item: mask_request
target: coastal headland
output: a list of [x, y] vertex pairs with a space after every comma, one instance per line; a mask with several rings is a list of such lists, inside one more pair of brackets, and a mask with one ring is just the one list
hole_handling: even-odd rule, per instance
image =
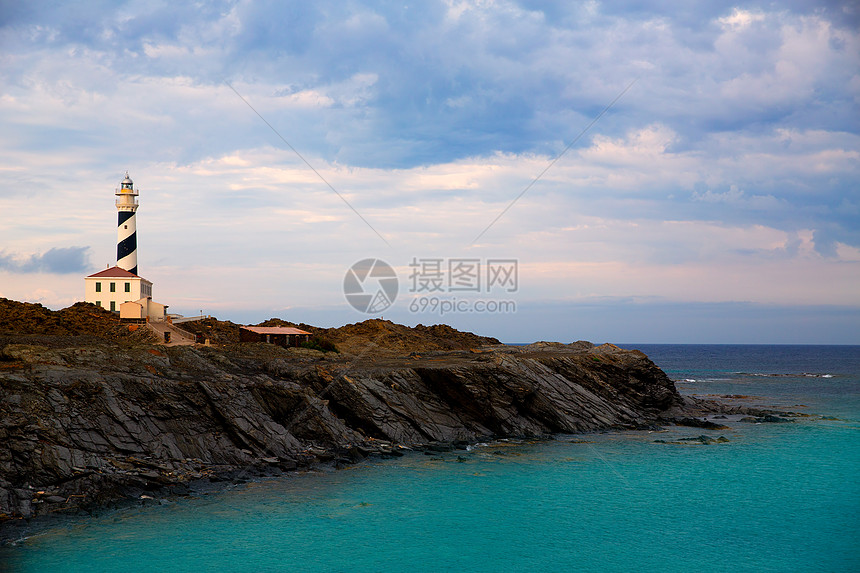
[[[181, 325], [210, 339], [211, 345], [163, 346], [144, 329], [132, 331], [110, 312], [84, 302], [59, 311], [0, 298], [0, 527], [8, 527], [36, 516], [90, 510], [129, 500], [147, 499], [154, 490], [181, 494], [194, 484], [241, 480], [319, 465], [355, 463], [369, 456], [399, 456], [408, 450], [442, 451], [492, 439], [597, 431], [611, 428], [642, 429], [670, 423], [696, 423], [709, 405], [682, 397], [666, 374], [641, 352], [585, 342], [568, 344], [540, 342], [525, 346], [505, 346], [495, 339], [460, 332], [446, 325], [408, 327], [377, 319], [333, 329], [296, 325], [313, 333], [316, 346], [338, 348], [328, 352], [307, 348], [286, 348], [264, 343], [239, 343], [238, 324], [210, 319]], [[264, 325], [290, 325], [275, 318]]]

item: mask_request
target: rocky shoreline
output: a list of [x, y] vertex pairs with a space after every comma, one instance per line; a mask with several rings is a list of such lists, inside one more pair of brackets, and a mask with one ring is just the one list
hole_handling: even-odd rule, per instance
[[[163, 347], [146, 340], [94, 336], [8, 333], [0, 337], [0, 528], [7, 539], [34, 517], [94, 510], [114, 504], [157, 497], [153, 492], [186, 493], [198, 487], [315, 467], [355, 463], [370, 456], [395, 457], [408, 450], [447, 451], [480, 441], [615, 429], [644, 429], [672, 423], [699, 425], [703, 413], [727, 410], [719, 405], [683, 398], [668, 377], [642, 353], [609, 345], [541, 343], [515, 348], [445, 327], [412, 329], [380, 320], [347, 326], [350, 352], [337, 354], [256, 343]], [[733, 413], [767, 414], [737, 409]]]

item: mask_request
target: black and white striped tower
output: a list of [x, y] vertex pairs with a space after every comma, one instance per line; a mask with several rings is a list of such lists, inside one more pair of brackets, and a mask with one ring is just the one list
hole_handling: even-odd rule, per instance
[[136, 225], [136, 212], [138, 205], [136, 198], [139, 194], [134, 190], [132, 181], [127, 172], [125, 177], [116, 193], [116, 205], [118, 212], [117, 253], [117, 266], [138, 276]]

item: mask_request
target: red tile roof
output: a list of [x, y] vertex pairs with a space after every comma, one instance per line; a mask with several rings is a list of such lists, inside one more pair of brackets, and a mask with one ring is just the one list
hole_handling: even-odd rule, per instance
[[241, 326], [240, 328], [259, 334], [276, 334], [299, 335], [309, 335], [312, 333], [291, 327], [261, 327]]
[[143, 278], [117, 266], [114, 266], [96, 273], [88, 276], [87, 278], [95, 277], [102, 278], [102, 277], [109, 278]]

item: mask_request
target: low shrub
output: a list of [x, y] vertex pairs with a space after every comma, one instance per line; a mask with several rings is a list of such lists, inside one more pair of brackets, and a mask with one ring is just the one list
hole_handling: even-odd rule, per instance
[[333, 352], [338, 353], [340, 352], [334, 343], [329, 340], [318, 337], [313, 337], [308, 341], [301, 343], [299, 347], [322, 351], [323, 352]]

